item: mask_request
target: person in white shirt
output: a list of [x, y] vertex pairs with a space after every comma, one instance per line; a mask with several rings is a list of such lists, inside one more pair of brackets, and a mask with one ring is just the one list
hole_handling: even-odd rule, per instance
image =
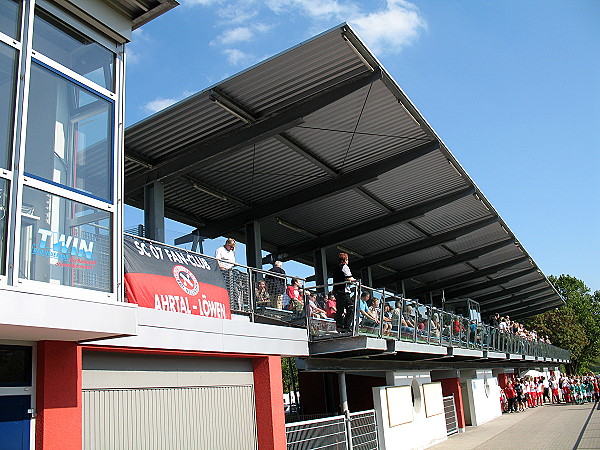
[[218, 261], [219, 267], [223, 270], [231, 270], [236, 262], [235, 257], [235, 250], [236, 242], [233, 238], [228, 238], [223, 246], [217, 248], [215, 253], [215, 257]]

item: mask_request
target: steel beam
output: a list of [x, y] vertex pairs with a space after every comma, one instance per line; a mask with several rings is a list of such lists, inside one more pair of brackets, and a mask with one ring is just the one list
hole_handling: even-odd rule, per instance
[[498, 222], [497, 217], [490, 217], [476, 222], [447, 232], [432, 236], [422, 238], [415, 242], [401, 244], [367, 256], [352, 263], [352, 268], [361, 268], [378, 264], [389, 260], [399, 256], [412, 253], [443, 244], [451, 242], [465, 235], [478, 230], [494, 223]]
[[513, 311], [521, 309], [521, 307], [515, 308], [512, 306], [518, 305], [522, 305], [525, 307], [537, 306], [540, 304], [546, 303], [546, 300], [555, 299], [551, 301], [556, 301], [556, 295], [553, 293], [531, 298], [527, 301], [524, 299], [513, 302], [511, 300], [510, 305], [501, 304], [490, 307], [483, 308], [481, 309], [489, 313], [492, 313], [499, 310]]
[[488, 300], [492, 300], [496, 298], [519, 293], [526, 289], [533, 287], [545, 281], [540, 279], [520, 285], [487, 294], [478, 296], [472, 296], [473, 299], [481, 304], [489, 303]]
[[399, 271], [396, 274], [377, 279], [377, 283], [381, 285], [386, 285], [400, 280], [404, 280], [458, 264], [464, 263], [511, 245], [514, 245], [515, 238], [506, 238], [502, 241], [487, 245], [471, 251], [412, 267], [408, 269]]
[[[522, 304], [522, 306], [515, 308], [508, 308], [507, 312], [512, 318], [516, 314], [523, 314], [532, 315], [531, 313], [539, 310], [556, 304], [556, 300], [554, 295], [548, 295], [534, 300], [541, 301], [538, 303]], [[519, 313], [514, 311], [521, 311], [524, 310], [528, 310]]]
[[506, 283], [530, 274], [538, 272], [539, 268], [535, 267], [526, 269], [500, 277], [473, 285], [467, 286], [463, 288], [459, 288], [452, 290], [446, 290], [446, 297], [451, 298], [461, 297], [466, 295]]
[[[475, 279], [495, 274], [503, 270], [509, 269], [515, 265], [530, 260], [530, 256], [523, 256], [485, 268], [476, 270], [467, 274], [440, 280], [426, 285], [426, 286], [411, 290], [408, 290], [408, 295], [412, 296], [416, 296], [424, 294], [427, 292], [458, 285]], [[377, 285], [377, 280], [374, 281]]]
[[428, 212], [447, 205], [453, 202], [472, 195], [475, 193], [475, 188], [469, 187], [453, 193], [444, 195], [440, 197], [385, 215], [354, 224], [348, 227], [336, 230], [326, 233], [315, 239], [305, 241], [288, 248], [279, 249], [278, 253], [287, 255], [285, 259], [288, 260], [306, 253], [311, 252], [318, 248], [333, 246], [361, 235], [369, 233], [398, 223], [407, 221], [423, 215]]
[[438, 150], [439, 142], [429, 142], [360, 168], [342, 174], [336, 178], [327, 180], [302, 190], [271, 200], [267, 203], [254, 206], [251, 210], [241, 212], [212, 223], [202, 228], [201, 233], [208, 236], [217, 236], [239, 228], [249, 221], [258, 220], [269, 217], [295, 207], [351, 189], [376, 179], [381, 175], [395, 168]]
[[542, 314], [543, 313], [549, 311], [553, 309], [559, 308], [564, 305], [560, 304], [550, 304], [550, 305], [523, 312], [518, 313], [510, 316], [512, 317], [510, 318], [519, 318], [519, 319], [533, 316], [534, 315]]
[[177, 156], [161, 163], [153, 163], [154, 168], [139, 175], [126, 179], [125, 195], [129, 196], [140, 190], [149, 181], [170, 179], [193, 170], [200, 164], [218, 156], [226, 151], [230, 154], [236, 151], [277, 135], [302, 123], [305, 116], [315, 112], [332, 103], [343, 98], [381, 78], [381, 70], [358, 75], [344, 82], [311, 95], [268, 116], [260, 119], [255, 123], [248, 123], [233, 131], [188, 145], [178, 150]]
[[515, 295], [512, 295], [506, 298], [489, 300], [484, 302], [479, 302], [482, 307], [485, 306], [487, 310], [488, 307], [493, 308], [494, 303], [499, 303], [511, 300], [521, 300], [529, 297], [532, 295], [537, 295], [552, 289], [547, 285], [543, 287], [532, 291], [530, 291]]

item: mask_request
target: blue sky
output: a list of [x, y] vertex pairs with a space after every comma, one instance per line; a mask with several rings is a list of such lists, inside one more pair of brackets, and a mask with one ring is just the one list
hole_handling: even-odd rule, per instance
[[[546, 275], [568, 273], [581, 279], [593, 290], [600, 289], [600, 31], [600, 0], [459, 1], [455, 0], [435, 1], [259, 0], [180, 0], [182, 5], [135, 31], [128, 49], [126, 122], [130, 125], [167, 106], [344, 21], [350, 24], [401, 86], [517, 236]], [[167, 229], [168, 239], [187, 232], [188, 228], [169, 221]], [[142, 215], [130, 208], [126, 210], [126, 227], [139, 223]], [[211, 254], [218, 243], [209, 243], [204, 251]]]

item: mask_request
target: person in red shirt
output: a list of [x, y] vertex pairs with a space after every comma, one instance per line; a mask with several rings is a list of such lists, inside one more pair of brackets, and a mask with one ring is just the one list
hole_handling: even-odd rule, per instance
[[326, 301], [326, 305], [325, 310], [328, 318], [335, 318], [335, 316], [337, 309], [337, 304], [335, 296], [336, 295], [332, 292], [328, 294], [328, 297]]
[[515, 406], [517, 395], [515, 390], [511, 381], [509, 381], [504, 389], [504, 391], [508, 401], [508, 411], [509, 413], [516, 412]]

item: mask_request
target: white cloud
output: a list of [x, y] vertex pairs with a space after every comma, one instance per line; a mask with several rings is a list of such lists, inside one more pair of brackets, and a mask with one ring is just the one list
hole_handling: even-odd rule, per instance
[[349, 23], [356, 29], [357, 33], [367, 44], [373, 52], [382, 54], [386, 52], [395, 53], [399, 51], [404, 47], [411, 44], [427, 26], [426, 22], [420, 15], [415, 5], [403, 0], [388, 0], [387, 10], [375, 12], [364, 15], [358, 15], [349, 19]]
[[418, 9], [415, 5], [405, 0], [387, 0], [385, 8], [369, 12], [358, 7], [370, 3], [365, 3], [337, 0], [268, 0], [266, 5], [278, 14], [297, 12], [303, 14], [316, 21], [336, 20], [349, 22], [356, 30], [359, 35], [375, 53], [396, 53], [406, 46], [411, 44], [427, 26]]
[[211, 44], [220, 43], [218, 44], [229, 45], [239, 42], [245, 42], [251, 40], [254, 34], [250, 28], [246, 27], [238, 27], [232, 29], [226, 30], [217, 37]]
[[353, 2], [344, 2], [336, 0], [268, 0], [267, 4], [275, 13], [284, 13], [291, 8], [300, 10], [309, 16], [317, 19], [332, 18], [339, 19], [358, 12], [358, 8]]
[[163, 98], [159, 97], [147, 103], [143, 106], [143, 110], [151, 114], [155, 113], [170, 106], [187, 97], [194, 93], [190, 91], [184, 91], [181, 95], [175, 98]]
[[238, 49], [224, 49], [223, 52], [226, 56], [229, 64], [236, 66], [244, 64], [247, 64], [253, 60], [254, 56], [243, 51]]

